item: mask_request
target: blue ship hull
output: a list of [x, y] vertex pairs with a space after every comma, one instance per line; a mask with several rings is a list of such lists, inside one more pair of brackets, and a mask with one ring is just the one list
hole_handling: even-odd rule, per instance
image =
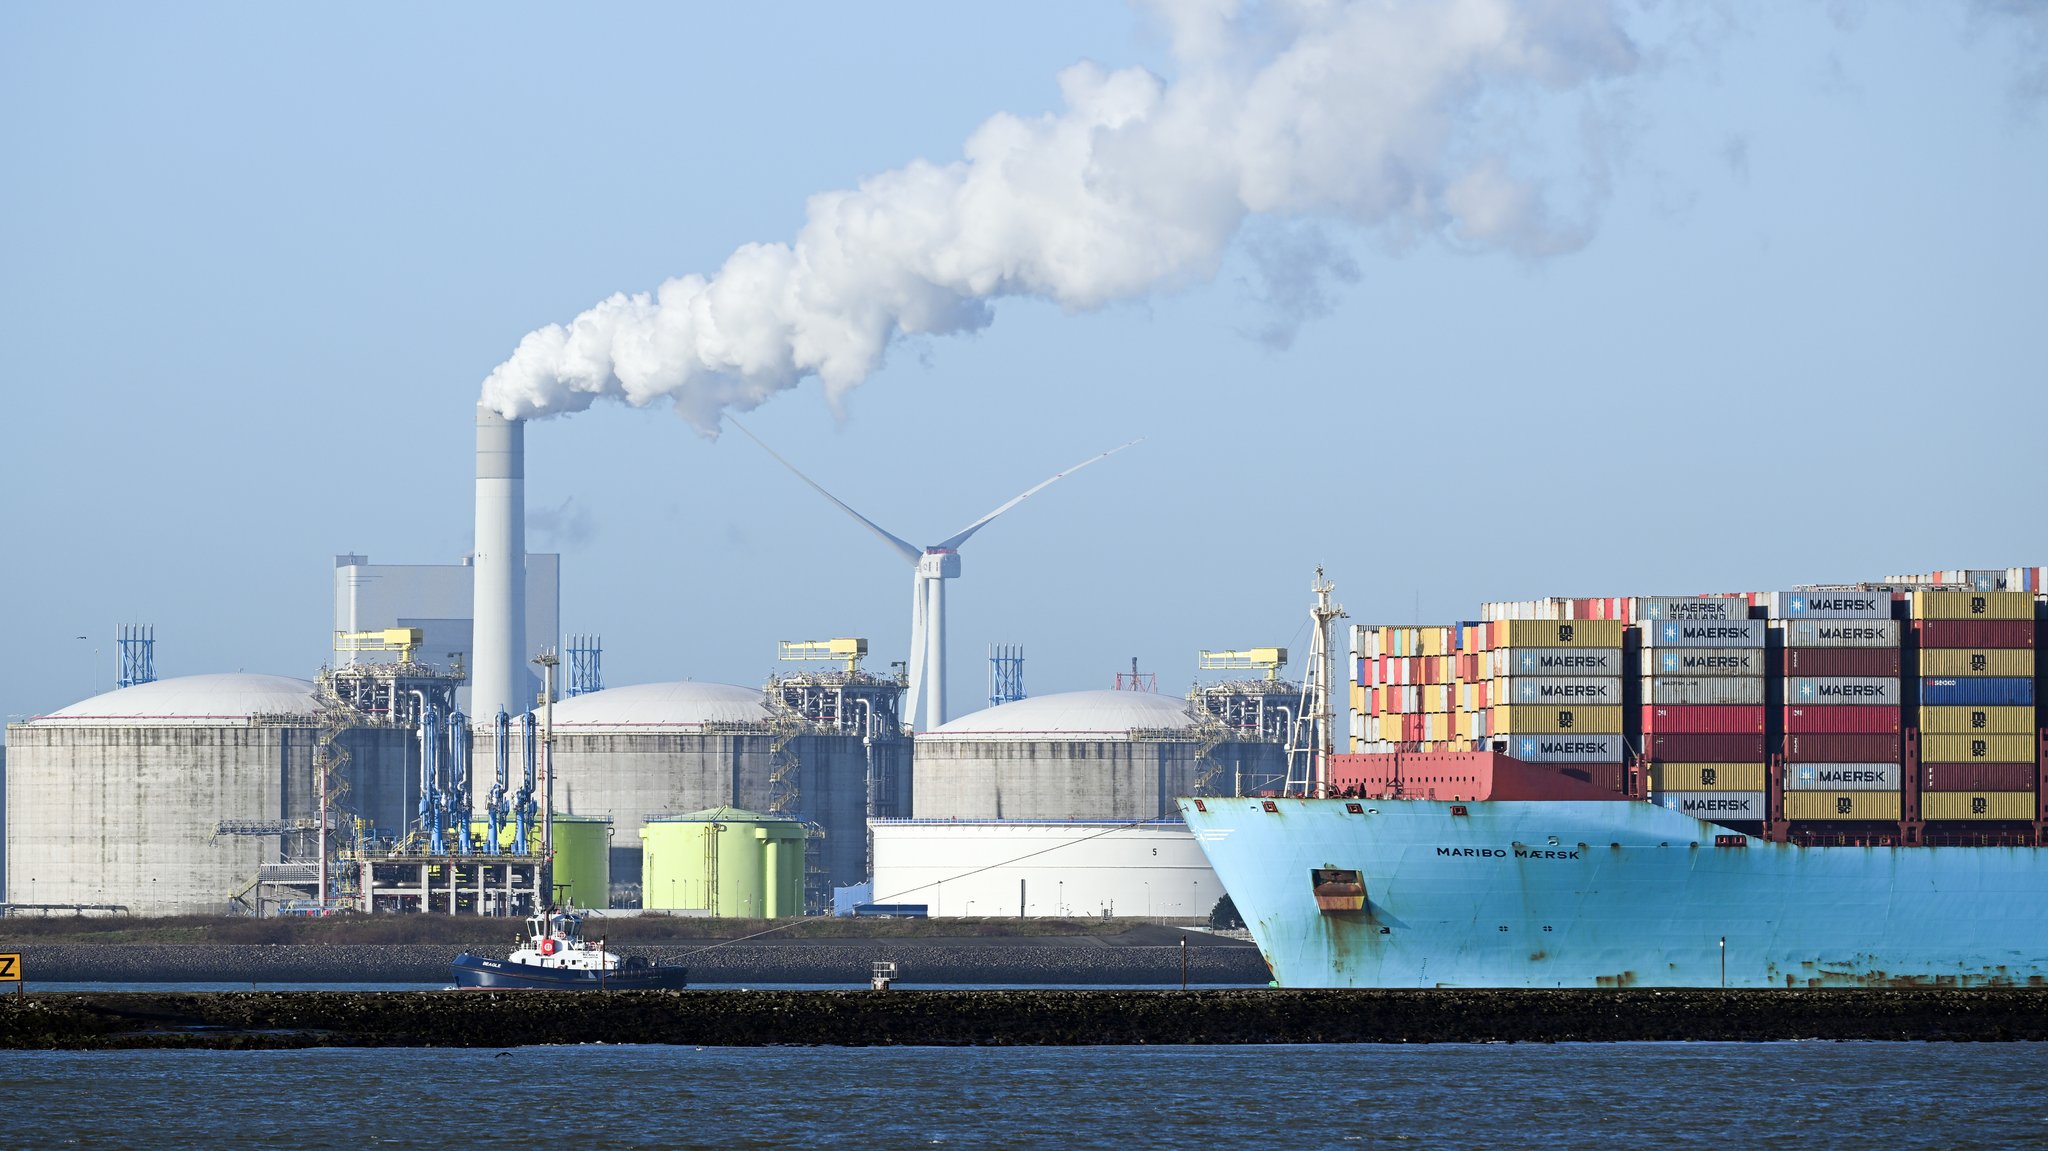
[[464, 952], [451, 962], [451, 974], [458, 988], [532, 990], [623, 990], [678, 989], [686, 987], [687, 968], [677, 966], [631, 965], [603, 974], [596, 971], [543, 967], [481, 957]]
[[[2048, 984], [2048, 849], [2017, 847], [1800, 847], [1743, 836], [1668, 809], [1631, 801], [1476, 801], [1211, 798], [1179, 800], [1182, 813], [1283, 987], [1617, 987], [2035, 986]], [[1364, 897], [1317, 899], [1316, 880], [1356, 871]]]

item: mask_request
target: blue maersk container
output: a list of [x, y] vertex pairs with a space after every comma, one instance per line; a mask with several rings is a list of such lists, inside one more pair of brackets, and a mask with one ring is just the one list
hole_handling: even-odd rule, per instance
[[1920, 703], [1924, 706], [1971, 706], [2032, 705], [2035, 701], [2034, 680], [2025, 678], [1989, 677], [1930, 677], [1921, 679]]

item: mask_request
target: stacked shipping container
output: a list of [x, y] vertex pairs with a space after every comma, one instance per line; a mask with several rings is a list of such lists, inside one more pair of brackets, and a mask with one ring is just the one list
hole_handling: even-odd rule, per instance
[[1640, 717], [1643, 754], [1652, 764], [1651, 794], [1659, 804], [1713, 821], [1762, 821], [1765, 816], [1765, 621], [1749, 619], [1749, 601], [1741, 597], [1641, 597], [1632, 602], [1643, 642]]
[[1912, 626], [1918, 644], [1921, 816], [1928, 821], [2034, 821], [2037, 814], [2038, 760], [2035, 699], [2035, 601], [2028, 591], [1926, 590], [1913, 593]]
[[1493, 667], [1491, 729], [1495, 744], [1511, 755], [1530, 763], [1618, 765], [1624, 760], [1622, 654], [1624, 624], [1618, 619], [1508, 619], [1476, 625], [1472, 630], [1485, 641]]
[[1892, 618], [1893, 598], [1889, 591], [1870, 590], [1778, 592], [1772, 610], [1783, 632], [1783, 680], [1784, 818], [1803, 821], [1897, 821], [1901, 814], [1901, 741], [1902, 713], [1900, 623]]

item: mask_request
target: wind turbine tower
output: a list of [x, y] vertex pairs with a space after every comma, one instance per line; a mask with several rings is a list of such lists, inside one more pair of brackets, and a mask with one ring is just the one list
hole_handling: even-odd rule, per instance
[[961, 576], [960, 547], [981, 528], [1054, 482], [1141, 441], [1134, 439], [1057, 473], [1006, 502], [957, 533], [923, 549], [886, 530], [843, 502], [772, 450], [752, 432], [728, 417], [727, 421], [804, 482], [863, 525], [912, 564], [914, 568], [912, 630], [905, 715], [916, 716], [921, 698], [924, 705], [922, 722], [915, 725], [918, 730], [931, 731], [946, 722], [945, 581]]

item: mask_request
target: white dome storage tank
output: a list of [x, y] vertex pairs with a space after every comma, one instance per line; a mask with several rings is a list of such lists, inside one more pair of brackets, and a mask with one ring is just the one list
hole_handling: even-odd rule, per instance
[[1228, 793], [1234, 773], [1260, 779], [1284, 773], [1283, 752], [1277, 744], [1208, 737], [1199, 726], [1187, 700], [1147, 692], [1102, 690], [1062, 693], [1023, 699], [961, 717], [916, 737], [913, 776], [913, 816], [918, 819], [1063, 821], [1076, 820], [1179, 820], [1172, 800], [1183, 795]]
[[[290, 677], [238, 673], [167, 678], [106, 693], [9, 727], [6, 791], [7, 902], [23, 905], [113, 906], [138, 914], [220, 913], [253, 908], [235, 900], [251, 889], [262, 866], [312, 854], [300, 835], [219, 835], [221, 823], [310, 819], [318, 814], [318, 798], [312, 763], [316, 732], [314, 684]], [[402, 827], [414, 797], [407, 733], [396, 729], [351, 729], [340, 738], [350, 760], [342, 772], [349, 809], [378, 826]]]

